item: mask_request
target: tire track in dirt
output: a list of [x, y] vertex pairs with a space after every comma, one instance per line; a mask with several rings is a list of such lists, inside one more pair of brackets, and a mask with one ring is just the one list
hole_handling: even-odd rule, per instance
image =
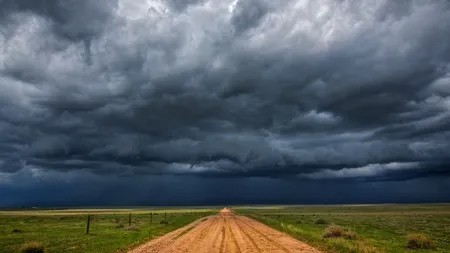
[[248, 247], [246, 251], [243, 252], [256, 252], [258, 253], [262, 252], [260, 248], [259, 248], [257, 244], [250, 234], [243, 229], [242, 228], [237, 222], [236, 219], [231, 219], [233, 220], [236, 227], [238, 227], [238, 229], [235, 229], [237, 233], [243, 234], [244, 236], [251, 245], [254, 250], [250, 251], [248, 249]]
[[[180, 229], [175, 231], [153, 240], [138, 247], [128, 252], [130, 253], [154, 253], [173, 252], [169, 250], [174, 247], [175, 244], [186, 245], [190, 245], [194, 242], [192, 241], [206, 236], [208, 232], [208, 228], [213, 224], [213, 217], [208, 217], [208, 220], [202, 222], [201, 220], [196, 221], [193, 228], [189, 231], [183, 234], [181, 234], [192, 226], [188, 226], [186, 229]], [[185, 236], [190, 235], [187, 237]]]
[[209, 216], [206, 221], [197, 221], [193, 223], [159, 238], [150, 241], [128, 252], [130, 253], [230, 253], [315, 253], [321, 252], [309, 246], [263, 224], [259, 222], [244, 216], [238, 216], [225, 207], [220, 213], [214, 216]]
[[232, 233], [230, 228], [229, 223], [227, 220], [228, 219], [225, 219], [225, 223], [226, 231], [230, 236], [233, 244], [235, 245], [236, 253], [242, 253], [242, 251], [237, 241], [234, 233]]
[[235, 219], [239, 221], [247, 227], [252, 230], [256, 233], [258, 234], [266, 240], [270, 242], [274, 245], [275, 245], [284, 252], [287, 253], [291, 252], [285, 247], [281, 244], [275, 240], [270, 238], [266, 235], [260, 231], [256, 229], [250, 225], [248, 224], [238, 217], [235, 217]]
[[299, 241], [277, 230], [273, 229], [266, 225], [248, 217], [242, 216], [238, 216], [237, 218], [246, 223], [250, 228], [264, 236], [273, 242], [279, 245], [289, 252], [320, 252], [315, 249], [304, 243], [299, 243]]
[[225, 227], [222, 227], [221, 232], [222, 239], [221, 242], [220, 249], [219, 253], [223, 253], [225, 252], [225, 248], [226, 236]]

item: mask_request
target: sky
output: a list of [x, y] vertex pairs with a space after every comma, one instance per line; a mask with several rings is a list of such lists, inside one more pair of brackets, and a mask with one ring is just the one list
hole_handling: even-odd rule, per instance
[[445, 0], [316, 0], [0, 0], [0, 206], [152, 205], [307, 204], [450, 201], [450, 2]]

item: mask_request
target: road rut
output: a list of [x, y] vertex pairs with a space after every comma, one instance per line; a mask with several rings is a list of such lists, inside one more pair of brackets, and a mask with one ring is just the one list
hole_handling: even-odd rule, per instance
[[319, 253], [321, 252], [304, 243], [299, 241], [248, 217], [236, 215], [225, 207], [219, 214], [196, 221], [186, 226], [156, 239], [150, 241], [128, 252], [131, 253], [216, 253], [257, 253], [261, 252], [280, 253]]

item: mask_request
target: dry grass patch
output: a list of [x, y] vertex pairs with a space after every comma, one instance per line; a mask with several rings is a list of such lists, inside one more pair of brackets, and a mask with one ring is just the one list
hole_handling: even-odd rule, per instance
[[44, 248], [40, 242], [30, 242], [23, 245], [20, 250], [21, 253], [44, 253]]
[[125, 224], [119, 223], [115, 225], [115, 228], [118, 229], [122, 229], [126, 226], [123, 225]]
[[334, 225], [331, 225], [326, 228], [322, 237], [324, 238], [341, 237], [347, 239], [355, 239], [357, 235], [356, 234], [355, 232], [348, 230], [346, 230], [340, 226], [336, 225], [332, 224]]
[[406, 247], [410, 249], [430, 249], [434, 248], [434, 246], [433, 242], [427, 235], [421, 234], [409, 234], [407, 237], [407, 243]]
[[138, 231], [139, 229], [137, 225], [133, 224], [132, 224], [129, 226], [125, 227], [125, 230], [130, 231]]

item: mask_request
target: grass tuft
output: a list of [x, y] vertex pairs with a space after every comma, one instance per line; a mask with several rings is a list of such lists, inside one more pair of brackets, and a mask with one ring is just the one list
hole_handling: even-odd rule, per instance
[[407, 237], [407, 242], [406, 247], [410, 249], [430, 249], [434, 248], [434, 245], [432, 241], [427, 235], [421, 234], [409, 234]]
[[124, 228], [126, 229], [124, 230], [131, 231], [138, 231], [139, 229], [137, 225], [133, 224]]
[[162, 220], [161, 219], [160, 224], [166, 224], [166, 225], [170, 223], [166, 220]]
[[21, 253], [44, 253], [44, 248], [40, 242], [30, 242], [25, 244], [24, 244], [20, 250]]
[[12, 233], [19, 233], [24, 232], [22, 230], [18, 229], [14, 229], [13, 228]]
[[320, 218], [316, 220], [315, 223], [316, 224], [328, 224], [328, 223], [325, 219], [321, 218]]
[[348, 230], [346, 231], [344, 231], [343, 238], [350, 240], [352, 240], [356, 239], [357, 235], [355, 232]]
[[348, 230], [343, 229], [341, 226], [336, 225], [332, 224], [334, 225], [331, 225], [326, 228], [322, 237], [325, 238], [337, 237], [341, 237], [347, 239], [355, 239], [357, 235], [356, 234], [355, 232]]
[[323, 238], [340, 237], [343, 235], [344, 231], [345, 230], [341, 227], [333, 224], [333, 225], [328, 226], [325, 230], [323, 236]]

